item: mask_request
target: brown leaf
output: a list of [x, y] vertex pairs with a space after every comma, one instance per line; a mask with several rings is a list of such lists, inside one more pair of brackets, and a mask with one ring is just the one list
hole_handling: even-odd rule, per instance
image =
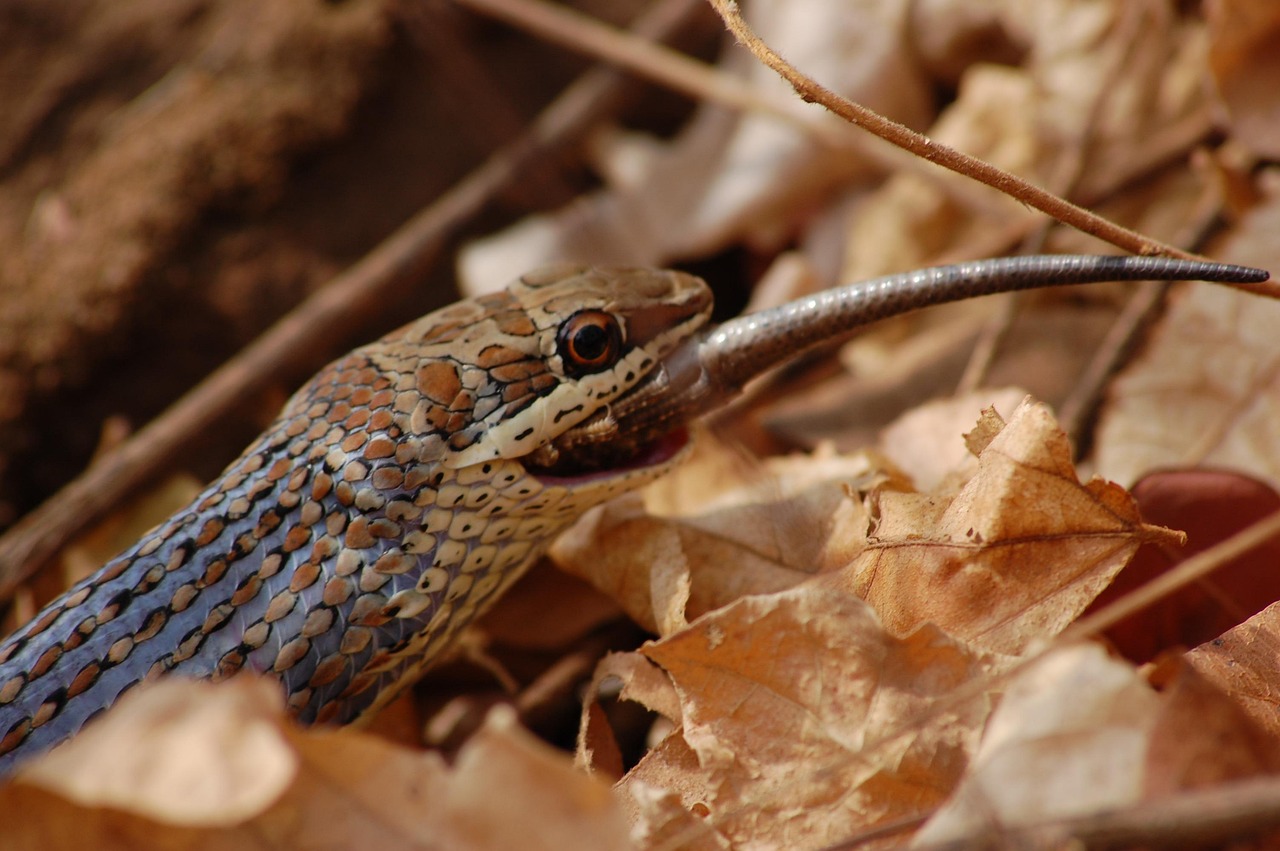
[[1151, 798], [1181, 790], [1201, 788], [1237, 779], [1275, 772], [1280, 766], [1280, 742], [1254, 721], [1218, 687], [1200, 673], [1182, 655], [1168, 654], [1147, 673], [1148, 679], [1162, 691], [1161, 709], [1152, 731], [1145, 766], [1145, 797]]
[[[1015, 387], [996, 390], [980, 390], [963, 396], [936, 400], [917, 407], [904, 414], [882, 432], [880, 442], [881, 451], [911, 478], [917, 491], [932, 491], [951, 477], [970, 478], [976, 468], [976, 456], [1004, 425], [998, 411], [1012, 412], [1028, 395]], [[976, 451], [973, 435], [980, 435], [982, 446]], [[979, 410], [978, 426], [972, 425]], [[987, 409], [995, 412], [993, 417], [987, 415]]]
[[1248, 716], [1274, 740], [1280, 738], [1280, 715], [1275, 711], [1280, 699], [1280, 684], [1277, 680], [1277, 672], [1280, 668], [1280, 603], [1275, 603], [1245, 622], [1213, 640], [1205, 643], [1186, 654], [1187, 662], [1207, 680], [1229, 696]]
[[625, 822], [606, 786], [573, 770], [568, 759], [520, 731], [510, 710], [495, 711], [450, 768], [436, 755], [405, 749], [353, 730], [299, 730], [286, 721], [276, 685], [244, 676], [217, 685], [174, 679], [138, 688], [76, 738], [30, 765], [0, 789], [0, 819], [5, 825], [5, 846], [13, 848], [336, 848], [630, 848]]
[[1276, 39], [1280, 36], [1280, 10], [1272, 0], [1211, 0], [1204, 5], [1211, 39], [1209, 62], [1213, 77], [1230, 118], [1234, 138], [1264, 158], [1275, 159], [1280, 152], [1280, 129], [1275, 108], [1275, 90], [1280, 81], [1280, 65], [1275, 52]]
[[1177, 791], [1221, 780], [1247, 777], [1274, 770], [1280, 755], [1280, 745], [1249, 722], [1223, 693], [1176, 663], [1156, 673], [1167, 687], [1159, 694], [1129, 664], [1109, 657], [1099, 645], [1085, 644], [1054, 651], [1014, 677], [988, 723], [981, 747], [956, 794], [915, 837], [919, 843], [961, 839], [981, 845], [979, 834], [1118, 809]]
[[[1177, 470], [1148, 474], [1132, 490], [1144, 518], [1151, 522], [1185, 531], [1189, 540], [1184, 548], [1143, 546], [1111, 585], [1093, 603], [1091, 610], [1107, 605], [1161, 575], [1183, 561], [1219, 543], [1280, 508], [1280, 496], [1266, 484], [1235, 473], [1212, 470]], [[1156, 657], [1163, 650], [1194, 646], [1220, 635], [1280, 598], [1280, 575], [1273, 568], [1280, 559], [1280, 540], [1272, 540], [1244, 554], [1195, 583], [1182, 588], [1107, 630], [1107, 638], [1129, 659], [1141, 663]]]
[[669, 678], [649, 660], [637, 653], [615, 653], [607, 656], [598, 664], [584, 702], [576, 755], [577, 765], [593, 771], [604, 771], [616, 777], [620, 777], [623, 771], [612, 772], [609, 764], [602, 765], [597, 751], [604, 750], [603, 758], [610, 759], [617, 748], [606, 718], [597, 711], [596, 696], [601, 693], [603, 684], [607, 681], [621, 682], [619, 698], [634, 701], [676, 723], [680, 723], [682, 714], [678, 696]]
[[1177, 535], [1143, 524], [1132, 499], [1117, 485], [1096, 479], [1083, 486], [1076, 477], [1067, 441], [1045, 406], [1027, 402], [1019, 408], [978, 459], [978, 472], [956, 495], [879, 493], [879, 519], [866, 550], [833, 580], [869, 601], [891, 631], [903, 635], [930, 621], [951, 634], [997, 652], [1019, 653], [1034, 641], [1055, 635], [1071, 622], [1115, 576], [1144, 540], [1178, 540]]
[[810, 583], [776, 594], [751, 596], [708, 614], [683, 631], [646, 646], [640, 652], [666, 670], [680, 698], [683, 725], [621, 782], [624, 791], [640, 783], [680, 792], [685, 808], [700, 815], [731, 842], [780, 847], [815, 847], [850, 834], [860, 827], [915, 814], [939, 803], [963, 769], [986, 714], [986, 701], [977, 700], [914, 725], [911, 720], [944, 694], [1003, 665], [1000, 658], [968, 649], [929, 626], [901, 639], [887, 635], [866, 604], [846, 594]]
[[207, 685], [173, 681], [131, 694], [121, 701], [119, 711], [109, 712], [79, 736], [23, 769], [18, 782], [47, 790], [81, 806], [110, 808], [164, 823], [196, 827], [227, 827], [261, 814], [285, 792], [299, 768], [299, 758], [282, 733], [278, 689], [265, 680], [245, 678], [222, 690]]
[[677, 848], [683, 851], [727, 851], [732, 847], [728, 839], [699, 817], [682, 806], [681, 797], [673, 792], [637, 780], [630, 783], [623, 790], [632, 803], [632, 819], [637, 828], [632, 832], [639, 846], [646, 848]]
[[796, 584], [814, 573], [844, 565], [861, 546], [867, 521], [860, 503], [847, 495], [845, 486], [877, 474], [869, 458], [821, 452], [811, 456], [769, 460], [752, 481], [726, 474], [722, 451], [709, 448], [640, 496], [624, 497], [590, 513], [551, 547], [550, 555], [560, 568], [586, 579], [620, 603], [631, 617], [647, 629], [664, 636], [677, 631], [693, 618], [747, 594], [773, 592]]
[[[1275, 486], [1280, 484], [1280, 411], [1280, 337], [1274, 331], [1280, 324], [1280, 303], [1222, 287], [1191, 284], [1173, 304], [1143, 354], [1114, 382], [1096, 434], [1094, 461], [1099, 472], [1129, 485], [1153, 469], [1205, 465], [1242, 470]], [[1220, 254], [1232, 261], [1280, 269], [1280, 256], [1275, 235], [1280, 227], [1280, 171], [1262, 175], [1268, 198], [1248, 214]]]
[[1140, 798], [1143, 781], [1142, 767], [1147, 737], [1157, 709], [1158, 697], [1128, 665], [1109, 659], [1098, 646], [1085, 645], [1053, 653], [1016, 677], [1006, 688], [999, 707], [991, 716], [970, 773], [949, 801], [916, 836], [917, 843], [968, 837], [992, 825], [1004, 827], [1035, 823], [1051, 815], [1077, 814], [1134, 802]]

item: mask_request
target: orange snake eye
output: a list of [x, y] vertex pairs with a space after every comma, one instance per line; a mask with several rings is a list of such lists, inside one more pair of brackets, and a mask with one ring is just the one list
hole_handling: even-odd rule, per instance
[[615, 365], [622, 353], [622, 332], [616, 318], [608, 313], [596, 310], [583, 310], [573, 315], [560, 326], [557, 339], [557, 350], [562, 359], [567, 373], [577, 376], [601, 371]]

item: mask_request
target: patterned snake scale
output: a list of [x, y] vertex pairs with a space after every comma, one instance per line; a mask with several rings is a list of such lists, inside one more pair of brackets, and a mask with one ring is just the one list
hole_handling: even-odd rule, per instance
[[[244, 669], [275, 673], [284, 685], [291, 711], [302, 721], [348, 722], [377, 709], [413, 680], [449, 639], [521, 574], [554, 535], [588, 508], [661, 475], [665, 464], [562, 484], [532, 475], [516, 459], [579, 422], [639, 381], [665, 352], [707, 321], [712, 302], [702, 281], [679, 273], [614, 271], [606, 275], [585, 271], [525, 277], [508, 290], [440, 310], [332, 363], [293, 397], [275, 423], [187, 507], [56, 600], [0, 648], [0, 770], [67, 738], [137, 682], [167, 672], [219, 680]], [[561, 325], [594, 310], [614, 316], [626, 339], [599, 372], [567, 367]]]
[[1146, 278], [1262, 281], [1265, 271], [1160, 258], [1022, 257], [927, 270], [832, 290], [706, 330], [712, 295], [702, 280], [677, 272], [560, 267], [524, 276], [507, 290], [439, 310], [329, 365], [289, 401], [278, 420], [190, 504], [52, 603], [0, 646], [0, 775], [66, 739], [137, 683], [167, 673], [220, 680], [242, 670], [273, 674], [282, 683], [291, 712], [302, 722], [349, 722], [378, 710], [421, 674], [455, 635], [521, 575], [555, 535], [591, 507], [662, 476], [680, 457], [686, 422], [735, 394], [754, 375], [878, 318], [976, 295], [1057, 284]]

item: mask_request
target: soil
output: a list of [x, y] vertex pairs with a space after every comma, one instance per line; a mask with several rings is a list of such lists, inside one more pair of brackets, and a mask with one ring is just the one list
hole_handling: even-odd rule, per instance
[[[88, 462], [110, 417], [137, 428], [326, 280], [356, 260], [503, 142], [582, 66], [578, 60], [440, 2], [408, 3], [391, 0], [132, 0], [127, 4], [100, 0], [13, 0], [0, 6], [0, 197], [0, 530], [40, 502]], [[374, 327], [351, 327], [349, 336], [282, 369], [278, 389], [232, 423], [217, 424], [187, 467], [209, 479], [269, 420], [286, 394], [329, 358], [454, 297], [446, 262], [435, 275], [386, 306]], [[513, 216], [521, 205], [508, 198], [489, 213], [495, 221]], [[542, 186], [537, 202], [556, 203]]]

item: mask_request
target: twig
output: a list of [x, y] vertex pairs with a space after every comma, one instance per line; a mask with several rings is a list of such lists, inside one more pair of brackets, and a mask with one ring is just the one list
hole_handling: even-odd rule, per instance
[[[10, 599], [16, 586], [51, 558], [66, 541], [95, 522], [180, 455], [198, 430], [238, 408], [270, 382], [272, 376], [299, 351], [308, 351], [351, 334], [397, 286], [422, 276], [450, 235], [483, 208], [495, 194], [519, 176], [532, 160], [578, 137], [616, 102], [624, 77], [603, 67], [584, 75], [549, 105], [525, 134], [495, 154], [431, 206], [423, 210], [362, 259], [273, 325], [260, 337], [199, 384], [129, 440], [104, 457], [18, 522], [0, 540], [0, 602]], [[677, 28], [685, 16], [700, 5], [694, 0], [666, 0], [636, 21], [635, 32], [660, 39]]]
[[[1217, 847], [1280, 828], [1280, 778], [1268, 777], [1224, 784], [1213, 788], [1166, 796], [1115, 811], [1033, 825], [998, 828], [964, 839], [916, 846], [917, 851], [945, 851], [989, 847], [1036, 847], [1028, 844], [1038, 838], [1055, 837], [1061, 841], [1055, 845], [1101, 851], [1137, 847], [1162, 848]], [[847, 843], [840, 848], [852, 848], [854, 844]]]
[[999, 209], [988, 195], [966, 181], [938, 180], [948, 176], [882, 140], [860, 133], [789, 96], [756, 86], [657, 43], [637, 38], [563, 6], [537, 0], [453, 0], [460, 5], [521, 28], [552, 43], [614, 65], [701, 102], [712, 102], [731, 109], [761, 113], [786, 121], [822, 146], [855, 154], [863, 161], [887, 172], [913, 172], [942, 184], [950, 197], [970, 211], [995, 211]]
[[[760, 60], [790, 83], [802, 100], [820, 104], [838, 116], [923, 159], [983, 183], [1066, 224], [1134, 254], [1145, 256], [1161, 254], [1188, 259], [1199, 259], [1195, 255], [1121, 226], [1059, 197], [989, 163], [935, 142], [928, 137], [835, 93], [803, 74], [764, 43], [744, 22], [735, 0], [709, 0], [738, 41]], [[1244, 291], [1280, 298], [1280, 284], [1269, 282], [1263, 285], [1239, 285]]]
[[889, 142], [926, 160], [979, 181], [1082, 231], [1138, 255], [1164, 254], [1194, 260], [1194, 255], [1115, 224], [980, 159], [935, 142], [928, 137], [835, 93], [803, 74], [762, 41], [746, 24], [734, 0], [709, 0], [735, 38], [756, 57], [790, 83], [802, 100], [820, 104], [835, 114]]
[[751, 86], [702, 62], [647, 40], [637, 38], [568, 8], [534, 0], [454, 0], [460, 5], [518, 27], [540, 38], [623, 68], [700, 101], [710, 101], [740, 110], [769, 114], [794, 124], [822, 143], [839, 148], [856, 144], [840, 125], [829, 122], [821, 113], [808, 109], [790, 97]]
[[1275, 512], [1196, 555], [1093, 613], [1074, 622], [1057, 637], [1056, 644], [1062, 644], [1098, 635], [1128, 617], [1198, 580], [1280, 534], [1280, 512]]

